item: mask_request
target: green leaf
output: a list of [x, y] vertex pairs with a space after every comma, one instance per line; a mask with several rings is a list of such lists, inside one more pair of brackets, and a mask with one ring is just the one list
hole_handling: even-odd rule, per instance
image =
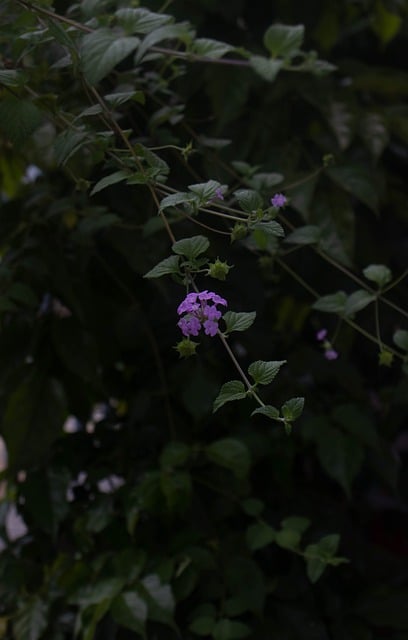
[[284, 237], [285, 233], [282, 227], [278, 222], [274, 221], [270, 221], [266, 222], [258, 222], [250, 226], [252, 230], [260, 231], [268, 236], [277, 237]]
[[[317, 582], [323, 573], [327, 566], [327, 563], [319, 557], [311, 557], [309, 558], [305, 558], [306, 562], [307, 575], [311, 583], [314, 584]], [[305, 550], [305, 554], [309, 553], [311, 554], [315, 553], [316, 549], [316, 545], [308, 545]]]
[[166, 258], [160, 262], [142, 277], [150, 279], [154, 278], [158, 278], [168, 274], [175, 274], [179, 272], [179, 256], [171, 256]]
[[206, 38], [198, 38], [193, 41], [193, 44], [190, 53], [212, 59], [218, 59], [222, 57], [227, 53], [233, 50], [232, 46], [220, 41], [212, 39]]
[[408, 331], [404, 330], [398, 330], [394, 333], [393, 338], [394, 345], [395, 344], [400, 348], [405, 351], [408, 351]]
[[269, 59], [265, 57], [257, 55], [252, 55], [249, 60], [250, 65], [259, 76], [265, 80], [269, 82], [273, 82], [276, 78], [283, 65], [283, 61], [281, 60]]
[[199, 204], [202, 205], [207, 203], [217, 196], [217, 189], [221, 189], [222, 185], [218, 182], [214, 180], [210, 180], [204, 183], [199, 183], [188, 186], [189, 191], [195, 194], [199, 199]]
[[242, 210], [248, 213], [256, 211], [263, 207], [263, 200], [261, 196], [258, 192], [251, 189], [241, 189], [234, 192], [234, 195], [238, 202]]
[[303, 42], [304, 36], [304, 25], [296, 25], [292, 26], [280, 24], [274, 24], [268, 28], [264, 35], [263, 41], [265, 46], [273, 57], [291, 58], [298, 54], [300, 48]]
[[252, 412], [251, 416], [258, 414], [264, 415], [272, 419], [279, 419], [280, 415], [280, 414], [279, 410], [275, 407], [271, 405], [265, 405], [267, 406], [262, 406], [257, 408]]
[[113, 173], [103, 178], [96, 183], [90, 193], [90, 197], [91, 196], [100, 191], [111, 185], [115, 184], [124, 180], [129, 177], [129, 172], [121, 170]]
[[244, 331], [248, 329], [253, 323], [256, 317], [256, 312], [236, 312], [228, 311], [223, 315], [223, 319], [226, 325], [226, 333], [230, 333], [234, 331]]
[[3, 84], [5, 86], [17, 87], [24, 82], [24, 77], [19, 71], [15, 70], [10, 70], [0, 69], [0, 84]]
[[305, 245], [312, 244], [318, 244], [321, 237], [322, 231], [318, 226], [311, 225], [307, 225], [296, 229], [285, 238], [285, 242], [293, 244]]
[[110, 611], [114, 620], [120, 625], [128, 629], [130, 629], [141, 635], [144, 635], [145, 621], [146, 623], [148, 608], [146, 602], [142, 599], [138, 593], [134, 591], [127, 591], [116, 597], [112, 604]]
[[138, 33], [139, 34], [147, 34], [156, 29], [169, 23], [173, 20], [172, 16], [160, 13], [155, 13], [143, 8], [121, 8], [115, 12], [118, 22], [128, 34]]
[[290, 550], [293, 549], [297, 549], [301, 538], [301, 533], [293, 529], [285, 528], [280, 531], [276, 532], [275, 539], [276, 542], [281, 548]]
[[158, 575], [154, 574], [150, 574], [142, 579], [141, 583], [146, 594], [146, 601], [148, 605], [148, 618], [155, 621], [173, 625], [173, 616], [175, 605], [174, 597], [170, 586], [166, 584], [162, 584]]
[[285, 402], [281, 408], [281, 412], [286, 421], [290, 422], [297, 419], [302, 414], [304, 406], [304, 397], [295, 397]]
[[322, 555], [326, 555], [327, 557], [331, 557], [335, 555], [338, 549], [340, 541], [340, 534], [329, 534], [329, 535], [322, 537], [319, 541], [317, 545], [319, 551]]
[[246, 533], [246, 539], [248, 546], [251, 551], [255, 551], [271, 544], [275, 539], [275, 530], [267, 524], [263, 522], [259, 522], [249, 526]]
[[243, 478], [247, 476], [251, 461], [249, 450], [244, 443], [237, 439], [233, 438], [225, 438], [216, 441], [206, 447], [205, 451], [209, 460], [218, 465], [226, 468], [233, 472], [239, 478]]
[[308, 529], [311, 523], [310, 519], [305, 517], [297, 516], [290, 516], [281, 521], [281, 525], [283, 529], [290, 529], [299, 533], [302, 534]]
[[266, 173], [262, 172], [263, 173], [256, 173], [250, 177], [246, 177], [251, 187], [257, 191], [269, 191], [273, 187], [283, 181], [284, 177], [282, 174], [271, 172]]
[[140, 41], [137, 37], [120, 37], [110, 29], [102, 28], [84, 36], [82, 41], [81, 48], [82, 69], [86, 80], [92, 85], [96, 84], [110, 73], [119, 62], [120, 62], [136, 49]]
[[43, 118], [42, 113], [35, 104], [28, 100], [18, 98], [13, 95], [6, 95], [0, 99], [0, 130], [6, 138], [16, 145], [20, 145], [24, 143], [31, 134], [38, 128], [41, 123]]
[[362, 446], [354, 437], [344, 434], [337, 429], [328, 427], [320, 435], [318, 442], [318, 455], [321, 465], [328, 475], [341, 485], [348, 497], [350, 496], [352, 484], [363, 463], [364, 455], [364, 450]]
[[56, 138], [54, 143], [55, 159], [58, 165], [65, 165], [68, 160], [88, 142], [88, 137], [86, 131], [76, 131], [69, 129], [64, 131]]
[[69, 601], [70, 604], [78, 604], [85, 607], [95, 604], [97, 604], [106, 599], [112, 599], [116, 597], [123, 588], [125, 580], [123, 578], [115, 577], [110, 578], [100, 579], [92, 584], [86, 584], [80, 587], [70, 596]]
[[206, 616], [202, 616], [195, 618], [189, 626], [189, 630], [197, 635], [202, 636], [207, 636], [211, 635], [214, 628], [216, 622], [214, 617]]
[[378, 211], [378, 207], [379, 199], [377, 189], [377, 181], [375, 175], [369, 171], [369, 169], [362, 165], [348, 165], [344, 166], [337, 166], [326, 169], [327, 175], [346, 191], [362, 202], [375, 213]]
[[30, 600], [21, 603], [19, 607], [18, 612], [13, 624], [13, 631], [16, 640], [38, 640], [42, 636], [48, 625], [48, 611], [49, 607], [47, 603], [42, 600], [37, 596], [33, 596]]
[[212, 635], [215, 640], [237, 640], [241, 638], [245, 638], [251, 634], [251, 628], [246, 625], [246, 624], [228, 619], [224, 618], [217, 622], [213, 630]]
[[168, 467], [172, 468], [175, 467], [182, 466], [186, 463], [190, 456], [191, 452], [191, 448], [186, 444], [182, 442], [169, 442], [166, 446], [162, 452], [160, 458], [160, 465], [163, 467]]
[[312, 308], [323, 312], [332, 313], [337, 313], [342, 314], [344, 313], [347, 300], [347, 296], [345, 292], [339, 290], [337, 293], [324, 296], [318, 299], [312, 306]]
[[193, 260], [202, 254], [206, 252], [210, 245], [208, 238], [200, 235], [189, 238], [185, 238], [180, 240], [176, 242], [172, 245], [172, 251], [177, 254], [185, 257], [189, 260]]
[[371, 281], [375, 282], [379, 288], [382, 288], [391, 281], [392, 277], [392, 272], [387, 266], [378, 264], [372, 264], [363, 269], [363, 273], [366, 278]]
[[246, 393], [245, 388], [243, 384], [240, 380], [232, 380], [223, 384], [218, 395], [214, 401], [213, 408], [213, 413], [214, 413], [227, 402], [231, 402], [234, 400], [242, 400], [246, 397]]
[[376, 296], [372, 294], [366, 290], [361, 289], [354, 292], [350, 295], [347, 298], [344, 310], [344, 315], [347, 317], [353, 316], [354, 314], [368, 306], [372, 302], [376, 299]]
[[375, 11], [371, 21], [371, 27], [380, 39], [383, 45], [387, 44], [397, 35], [403, 24], [403, 20], [401, 16], [394, 12], [388, 10], [385, 3], [378, 0], [374, 6]]
[[173, 24], [167, 24], [152, 31], [144, 38], [139, 47], [135, 57], [135, 63], [138, 64], [149, 49], [164, 40], [181, 40], [187, 47], [191, 42], [195, 32], [191, 28], [190, 23], [186, 22], [181, 23]]
[[389, 143], [390, 138], [384, 117], [379, 113], [372, 112], [364, 114], [360, 121], [359, 132], [375, 160], [378, 160]]
[[195, 194], [182, 192], [179, 192], [165, 197], [161, 200], [160, 207], [159, 211], [162, 211], [166, 208], [171, 207], [175, 207], [181, 204], [194, 204], [198, 206], [199, 200]]
[[280, 368], [287, 362], [285, 361], [263, 361], [259, 360], [254, 362], [248, 367], [248, 371], [249, 375], [253, 378], [256, 384], [260, 384], [265, 385], [269, 384], [276, 376], [279, 372]]

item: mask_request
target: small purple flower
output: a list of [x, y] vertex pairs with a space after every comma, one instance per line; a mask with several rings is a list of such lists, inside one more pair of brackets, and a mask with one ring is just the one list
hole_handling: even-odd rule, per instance
[[329, 349], [325, 350], [325, 358], [330, 361], [335, 360], [338, 358], [339, 353], [332, 348], [327, 348]]
[[319, 341], [324, 341], [326, 338], [328, 332], [327, 329], [323, 328], [316, 333], [316, 339]]
[[218, 187], [215, 192], [215, 196], [217, 199], [224, 200], [223, 192], [222, 191], [221, 187]]
[[280, 193], [276, 193], [271, 199], [271, 203], [273, 207], [278, 209], [284, 207], [287, 203], [287, 197]]
[[213, 337], [217, 334], [218, 328], [218, 322], [222, 315], [221, 311], [217, 307], [217, 305], [227, 306], [227, 301], [217, 294], [206, 290], [198, 293], [194, 292], [187, 294], [186, 298], [179, 305], [177, 311], [181, 317], [178, 323], [178, 325], [185, 337], [193, 336], [197, 336], [203, 326], [205, 334]]

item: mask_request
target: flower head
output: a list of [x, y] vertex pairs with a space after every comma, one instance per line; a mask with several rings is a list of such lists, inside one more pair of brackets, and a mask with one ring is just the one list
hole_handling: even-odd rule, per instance
[[215, 192], [215, 196], [217, 199], [224, 200], [224, 196], [221, 187], [218, 187]]
[[278, 209], [284, 207], [287, 203], [288, 202], [287, 197], [280, 193], [276, 193], [271, 199], [271, 203], [273, 207]]
[[227, 306], [227, 301], [216, 293], [205, 290], [198, 293], [193, 292], [188, 294], [177, 309], [178, 315], [182, 316], [177, 324], [185, 337], [193, 336], [197, 336], [202, 328], [204, 328], [204, 333], [212, 337], [216, 335], [218, 330], [218, 322], [223, 313], [217, 307], [217, 305]]
[[328, 332], [327, 329], [323, 328], [316, 333], [316, 339], [319, 341], [324, 341], [326, 338]]
[[326, 359], [330, 361], [335, 360], [338, 358], [339, 353], [332, 348], [327, 348], [329, 349], [326, 349], [324, 354]]

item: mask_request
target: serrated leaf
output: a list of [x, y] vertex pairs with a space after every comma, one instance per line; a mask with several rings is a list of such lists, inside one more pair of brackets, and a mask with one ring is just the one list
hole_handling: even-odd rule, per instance
[[200, 205], [207, 203], [217, 196], [217, 191], [222, 187], [221, 183], [214, 180], [210, 180], [204, 183], [199, 183], [188, 186], [188, 189], [197, 196], [198, 196]]
[[[258, 191], [269, 191], [273, 187], [283, 181], [284, 177], [282, 174], [273, 172], [262, 172], [253, 174], [251, 177], [247, 176], [248, 182], [252, 188]], [[238, 163], [234, 163], [235, 167]]]
[[124, 28], [126, 32], [131, 34], [135, 33], [142, 34], [147, 34], [156, 29], [169, 23], [173, 20], [172, 16], [165, 14], [152, 12], [144, 8], [124, 8], [118, 9], [115, 13], [119, 24]]
[[159, 212], [169, 207], [175, 207], [181, 204], [185, 204], [194, 203], [198, 205], [199, 200], [195, 194], [183, 192], [179, 192], [165, 197], [161, 200]]
[[111, 606], [110, 611], [114, 620], [119, 624], [128, 629], [130, 629], [141, 635], [144, 635], [144, 629], [147, 618], [148, 608], [146, 603], [136, 591], [127, 591], [116, 597]]
[[246, 397], [246, 393], [244, 385], [241, 381], [234, 380], [224, 384], [221, 389], [213, 404], [213, 412], [217, 411], [218, 409], [226, 403], [231, 401], [243, 399]]
[[347, 317], [351, 316], [368, 306], [372, 302], [376, 299], [376, 296], [372, 294], [366, 290], [361, 289], [354, 292], [350, 295], [347, 298], [344, 310], [344, 315]]
[[248, 367], [248, 371], [249, 375], [253, 378], [256, 384], [260, 384], [265, 385], [269, 384], [275, 378], [278, 373], [280, 369], [287, 361], [263, 361], [259, 360], [254, 362]]
[[271, 419], [279, 419], [280, 414], [279, 410], [275, 407], [271, 405], [267, 405], [256, 408], [252, 413], [251, 416], [258, 414], [264, 415], [270, 418]]
[[86, 79], [90, 84], [96, 84], [110, 73], [119, 62], [120, 62], [136, 49], [140, 42], [139, 38], [133, 37], [119, 37], [111, 29], [102, 28], [84, 36], [81, 45], [81, 55], [83, 72]]
[[312, 244], [317, 244], [321, 238], [322, 232], [320, 228], [316, 226], [312, 225], [307, 225], [296, 229], [285, 238], [285, 242], [293, 244], [305, 245]]
[[206, 252], [210, 245], [208, 238], [200, 235], [189, 238], [185, 238], [180, 240], [176, 242], [172, 245], [172, 251], [177, 254], [184, 256], [189, 260], [193, 260], [202, 254]]
[[346, 293], [342, 291], [338, 291], [337, 293], [327, 295], [320, 298], [312, 305], [312, 308], [323, 312], [332, 313], [337, 313], [341, 314], [344, 313], [345, 307], [347, 301], [347, 297]]
[[340, 484], [349, 497], [353, 481], [361, 467], [364, 457], [364, 450], [361, 444], [353, 437], [343, 433], [338, 429], [332, 427], [327, 429], [321, 433], [317, 443], [318, 447], [318, 457], [323, 468], [330, 477]]
[[400, 348], [405, 351], [408, 351], [408, 331], [404, 330], [398, 330], [394, 333], [393, 338], [394, 345], [395, 344]]
[[206, 38], [198, 38], [194, 40], [192, 47], [191, 52], [197, 55], [212, 59], [219, 59], [227, 53], [233, 50], [232, 46], [220, 41], [212, 39]]
[[228, 311], [223, 315], [223, 319], [226, 325], [226, 333], [230, 333], [234, 331], [244, 331], [248, 329], [253, 323], [256, 317], [256, 312], [236, 312]]
[[90, 193], [90, 197], [91, 196], [108, 187], [112, 185], [122, 181], [129, 177], [129, 173], [125, 171], [121, 170], [113, 173], [103, 178], [96, 183]]
[[243, 211], [250, 213], [259, 209], [263, 207], [263, 200], [259, 193], [251, 189], [241, 189], [234, 192], [234, 195]]
[[245, 444], [239, 440], [234, 438], [224, 438], [214, 442], [206, 447], [205, 451], [208, 458], [213, 462], [218, 465], [226, 468], [233, 472], [238, 477], [245, 477], [247, 474], [250, 466], [251, 460], [249, 451]]
[[330, 534], [321, 538], [317, 544], [318, 549], [319, 553], [328, 557], [334, 556], [337, 552], [340, 541], [340, 534]]
[[142, 277], [150, 279], [154, 278], [158, 278], [168, 274], [178, 273], [179, 269], [179, 256], [171, 256], [166, 258], [160, 262]]
[[249, 526], [246, 532], [246, 539], [248, 546], [251, 551], [255, 551], [264, 547], [274, 542], [275, 538], [275, 530], [267, 524], [263, 522], [259, 522]]
[[273, 82], [276, 78], [283, 65], [283, 61], [281, 60], [270, 59], [262, 56], [256, 55], [252, 55], [249, 60], [250, 65], [258, 75], [268, 82]]
[[274, 221], [270, 221], [266, 222], [258, 222], [250, 226], [252, 230], [260, 231], [268, 236], [279, 237], [284, 237], [285, 233], [283, 228], [278, 222]]
[[297, 419], [302, 414], [304, 406], [304, 397], [295, 397], [285, 402], [281, 408], [281, 412], [284, 418], [289, 422]]
[[268, 28], [264, 35], [263, 41], [265, 46], [273, 57], [291, 58], [297, 54], [302, 44], [304, 37], [304, 25], [294, 25], [292, 26], [280, 24], [274, 24]]
[[369, 280], [374, 282], [381, 288], [390, 282], [392, 278], [392, 272], [387, 266], [378, 264], [372, 264], [363, 269], [363, 273], [365, 277]]

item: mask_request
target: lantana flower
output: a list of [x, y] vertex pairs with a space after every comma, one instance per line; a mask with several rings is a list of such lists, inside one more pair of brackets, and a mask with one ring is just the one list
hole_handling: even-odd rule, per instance
[[189, 293], [181, 303], [177, 310], [178, 315], [182, 316], [177, 324], [185, 337], [193, 336], [197, 336], [203, 327], [205, 334], [212, 337], [216, 335], [218, 330], [218, 322], [223, 313], [217, 308], [217, 305], [227, 306], [227, 301], [216, 293], [205, 290], [199, 293], [193, 292]]
[[337, 359], [339, 354], [333, 347], [331, 343], [326, 339], [328, 333], [327, 329], [323, 328], [316, 333], [316, 338], [318, 341], [323, 343], [322, 345], [324, 349], [324, 356], [327, 360], [331, 361]]
[[282, 208], [286, 205], [288, 201], [285, 195], [284, 195], [280, 193], [276, 193], [271, 199], [271, 203], [274, 208], [278, 209]]

